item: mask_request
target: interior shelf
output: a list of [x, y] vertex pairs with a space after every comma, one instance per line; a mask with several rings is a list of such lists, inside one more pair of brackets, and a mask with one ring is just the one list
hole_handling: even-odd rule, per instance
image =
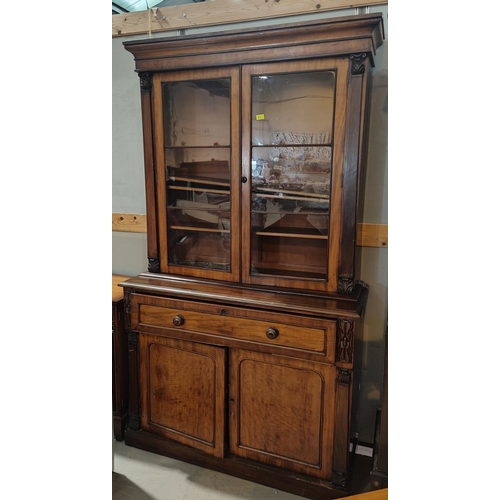
[[170, 185], [169, 188], [170, 190], [191, 191], [202, 191], [207, 193], [218, 194], [228, 194], [229, 190], [222, 190], [206, 188], [198, 187], [178, 186]]
[[200, 232], [221, 233], [225, 233], [229, 234], [230, 230], [221, 229], [209, 228], [198, 227], [186, 226], [180, 226], [175, 225], [168, 227], [173, 230], [189, 231]]
[[268, 236], [280, 237], [306, 239], [319, 239], [326, 240], [328, 239], [328, 235], [301, 234], [296, 232], [294, 233], [279, 232], [263, 231], [257, 231], [252, 233], [257, 236], [265, 236], [270, 237]]
[[[172, 182], [180, 181], [183, 182], [190, 182], [199, 184], [214, 185], [219, 186], [230, 187], [230, 183], [227, 181], [210, 179], [206, 178], [200, 178], [202, 177], [195, 178], [175, 176], [170, 176], [168, 180]], [[170, 186], [170, 187], [175, 189], [175, 186]]]

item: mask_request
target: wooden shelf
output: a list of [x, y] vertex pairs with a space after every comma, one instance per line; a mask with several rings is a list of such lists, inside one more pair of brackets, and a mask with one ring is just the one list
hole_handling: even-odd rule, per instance
[[230, 230], [221, 229], [203, 228], [199, 227], [181, 226], [170, 226], [170, 229], [175, 230], [187, 231], [200, 232], [221, 233], [229, 234]]
[[[269, 188], [253, 187], [253, 190], [258, 190], [268, 192], [281, 193], [285, 194], [297, 195], [297, 194], [309, 197], [318, 198], [324, 199], [328, 201], [330, 196], [326, 194], [322, 194], [307, 192], [298, 191], [281, 189]], [[259, 194], [259, 196], [270, 196], [263, 194], [252, 192], [255, 194]], [[282, 196], [277, 196], [280, 197]]]
[[262, 236], [268, 236], [281, 237], [301, 239], [318, 239], [327, 240], [329, 235], [314, 235], [310, 234], [290, 233], [272, 232], [262, 231], [258, 231], [253, 233], [253, 235]]
[[308, 193], [307, 192], [307, 196], [292, 196], [286, 195], [282, 196], [274, 194], [275, 195], [260, 193], [252, 193], [259, 197], [270, 198], [272, 199], [277, 198], [281, 200], [295, 200], [311, 202], [324, 203], [329, 203], [329, 199], [318, 198], [309, 196], [312, 194]]
[[202, 191], [207, 193], [216, 194], [229, 194], [229, 190], [222, 190], [192, 187], [178, 186], [169, 186], [169, 190], [193, 191]]
[[329, 211], [320, 212], [312, 210], [307, 210], [298, 212], [279, 210], [252, 210], [251, 213], [254, 214], [270, 215], [274, 214], [285, 215], [297, 215], [306, 216], [310, 215], [324, 217], [329, 217]]
[[[174, 182], [178, 181], [185, 182], [191, 182], [199, 184], [215, 185], [218, 186], [230, 187], [230, 182], [226, 181], [220, 181], [211, 179], [199, 178], [195, 178], [176, 176], [170, 176], [168, 180]], [[170, 189], [175, 189], [175, 186], [170, 186], [169, 185]]]

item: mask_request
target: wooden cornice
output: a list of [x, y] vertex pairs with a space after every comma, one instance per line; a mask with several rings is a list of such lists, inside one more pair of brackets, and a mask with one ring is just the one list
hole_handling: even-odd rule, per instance
[[298, 23], [281, 24], [273, 26], [246, 28], [237, 31], [231, 30], [214, 33], [190, 34], [179, 37], [163, 37], [152, 39], [145, 38], [125, 41], [123, 46], [134, 55], [136, 71], [140, 73], [179, 70], [195, 68], [258, 63], [263, 60], [270, 61], [283, 61], [291, 58], [314, 58], [344, 56], [357, 53], [366, 54], [373, 65], [376, 51], [383, 42], [383, 14], [379, 12], [354, 16], [343, 16], [332, 19], [309, 20]]
[[165, 32], [200, 27], [222, 25], [241, 22], [275, 18], [339, 10], [343, 9], [388, 4], [388, 0], [247, 0], [243, 1], [233, 0], [206, 0], [205, 2], [157, 8], [139, 12], [112, 15], [112, 37], [128, 36], [142, 34]]
[[[388, 248], [388, 224], [357, 224], [357, 245], [367, 247]], [[146, 215], [142, 214], [124, 213], [112, 213], [112, 230], [118, 232], [147, 233], [146, 220]]]

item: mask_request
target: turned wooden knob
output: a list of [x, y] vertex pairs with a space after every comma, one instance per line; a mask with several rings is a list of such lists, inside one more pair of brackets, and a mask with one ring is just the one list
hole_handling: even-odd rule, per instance
[[279, 330], [273, 327], [270, 327], [266, 332], [266, 336], [270, 339], [275, 339], [279, 334]]
[[179, 326], [183, 325], [185, 320], [183, 316], [179, 314], [173, 318], [173, 323], [175, 326]]

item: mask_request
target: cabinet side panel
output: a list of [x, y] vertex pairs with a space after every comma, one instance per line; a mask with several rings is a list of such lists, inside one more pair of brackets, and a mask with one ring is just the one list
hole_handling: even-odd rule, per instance
[[333, 479], [334, 484], [339, 487], [346, 487], [349, 462], [349, 443], [350, 421], [350, 402], [352, 394], [352, 370], [346, 370], [338, 368], [336, 384], [335, 399], [335, 439], [333, 471], [334, 472]]
[[[372, 83], [373, 78], [371, 69], [368, 65], [365, 77], [366, 90], [364, 94], [361, 111], [364, 122], [362, 133], [360, 136], [360, 149], [361, 153], [358, 165], [358, 179], [357, 200], [356, 229], [358, 224], [363, 222], [366, 187], [367, 158], [368, 154], [368, 143], [371, 105]], [[358, 246], [360, 242], [356, 240], [356, 252], [354, 266], [354, 281], [360, 280], [361, 270], [361, 260], [362, 248]]]
[[166, 211], [166, 194], [163, 187], [165, 183], [165, 171], [164, 166], [165, 162], [164, 143], [163, 138], [164, 134], [162, 89], [160, 75], [155, 74], [153, 78], [153, 107], [155, 147], [156, 167], [156, 175], [155, 179], [157, 196], [156, 195], [155, 209], [157, 212], [157, 221], [160, 268], [162, 273], [168, 272], [168, 264], [167, 247], [165, 237], [167, 232]]
[[127, 339], [124, 327], [124, 308], [123, 299], [113, 303], [113, 318], [112, 329], [113, 327], [112, 348], [113, 367], [112, 374], [113, 406], [113, 423], [115, 438], [118, 440], [123, 440], [123, 433], [127, 422], [128, 402], [128, 358]]
[[338, 271], [340, 255], [339, 246], [341, 241], [341, 237], [343, 188], [343, 160], [345, 148], [347, 101], [348, 89], [346, 85], [348, 78], [348, 63], [345, 58], [337, 61], [337, 74], [334, 125], [334, 142], [331, 203], [330, 230], [331, 237], [330, 241], [328, 267], [329, 282], [328, 291], [333, 292], [337, 291]]
[[151, 272], [159, 272], [159, 260], [157, 234], [157, 224], [156, 201], [155, 169], [153, 139], [152, 109], [152, 82], [150, 73], [141, 73], [141, 98], [142, 116], [143, 136], [144, 158], [145, 180], [147, 212], [147, 237], [148, 259], [149, 263], [148, 268]]
[[366, 83], [365, 72], [368, 65], [365, 53], [352, 55], [348, 94], [348, 104], [346, 120], [346, 129], [343, 172], [342, 217], [342, 229], [339, 270], [339, 278], [344, 280], [348, 283], [346, 292], [351, 293], [354, 281], [354, 259], [356, 247], [357, 197], [359, 166], [362, 155], [360, 141], [362, 140], [364, 125], [364, 103], [366, 91]]

